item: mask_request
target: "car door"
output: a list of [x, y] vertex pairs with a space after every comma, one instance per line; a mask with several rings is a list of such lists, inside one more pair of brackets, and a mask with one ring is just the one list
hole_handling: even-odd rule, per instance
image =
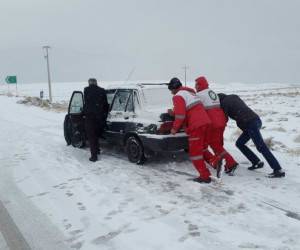
[[125, 125], [124, 130], [125, 133], [132, 132], [136, 133], [137, 129], [137, 125], [136, 120], [137, 115], [136, 112], [140, 107], [137, 96], [137, 94], [136, 90], [132, 90], [128, 99], [124, 114]]
[[131, 89], [118, 89], [115, 94], [111, 105], [111, 109], [107, 119], [107, 122], [106, 139], [118, 144], [122, 144], [124, 135], [126, 131], [127, 126], [131, 119], [133, 115], [133, 108], [130, 107], [130, 111], [128, 105], [131, 101], [133, 90]]
[[68, 111], [68, 113], [65, 118], [64, 125], [64, 133], [66, 141], [68, 145], [72, 144], [75, 147], [82, 147], [85, 145], [86, 139], [84, 125], [84, 119], [83, 110], [84, 102], [83, 93], [80, 91], [74, 91], [72, 94], [69, 104]]

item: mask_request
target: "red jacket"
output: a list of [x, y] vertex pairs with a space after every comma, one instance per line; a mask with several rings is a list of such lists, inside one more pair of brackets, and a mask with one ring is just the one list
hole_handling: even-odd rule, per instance
[[203, 104], [208, 115], [212, 122], [212, 126], [216, 128], [220, 128], [225, 127], [228, 119], [226, 117], [221, 107], [220, 108], [220, 103], [218, 95], [213, 91], [210, 89], [207, 81], [205, 77], [204, 78], [203, 76], [196, 79], [196, 83], [195, 87], [197, 92], [197, 95], [200, 99]]
[[196, 95], [194, 90], [190, 88], [186, 87], [180, 87], [176, 94], [173, 98], [174, 112], [175, 120], [173, 124], [173, 128], [177, 131], [184, 125], [186, 126], [186, 132], [192, 131], [203, 126], [211, 124], [211, 122], [200, 100]]

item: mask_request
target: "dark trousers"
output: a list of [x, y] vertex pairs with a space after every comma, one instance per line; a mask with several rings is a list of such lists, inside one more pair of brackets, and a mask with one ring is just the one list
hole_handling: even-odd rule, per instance
[[262, 122], [259, 118], [250, 122], [247, 128], [243, 130], [243, 132], [236, 142], [236, 145], [239, 149], [248, 159], [252, 164], [257, 164], [260, 160], [254, 153], [254, 152], [250, 150], [250, 148], [245, 145], [250, 139], [253, 141], [257, 149], [264, 157], [270, 166], [273, 170], [277, 170], [281, 169], [281, 167], [279, 163], [275, 157], [269, 149], [265, 143], [260, 132], [261, 126], [262, 128]]
[[102, 128], [102, 122], [94, 116], [92, 115], [87, 115], [85, 119], [85, 129], [89, 143], [90, 148], [91, 156], [97, 156], [97, 154], [99, 150], [99, 138], [101, 134]]

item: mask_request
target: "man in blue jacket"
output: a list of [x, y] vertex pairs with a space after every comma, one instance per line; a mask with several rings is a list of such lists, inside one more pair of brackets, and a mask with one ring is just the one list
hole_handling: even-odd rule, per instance
[[221, 93], [217, 95], [219, 95], [220, 101], [221, 106], [227, 116], [232, 119], [236, 121], [237, 126], [243, 131], [242, 133], [236, 142], [236, 145], [239, 149], [247, 158], [253, 165], [247, 169], [252, 170], [262, 168], [264, 164], [250, 148], [245, 145], [251, 139], [254, 143], [257, 149], [264, 157], [270, 166], [273, 170], [273, 172], [267, 176], [273, 178], [277, 178], [284, 177], [285, 173], [282, 169], [279, 163], [275, 157], [266, 145], [260, 132], [262, 126], [262, 122], [260, 118], [253, 110], [249, 108], [246, 104], [239, 96], [235, 95], [228, 95]]

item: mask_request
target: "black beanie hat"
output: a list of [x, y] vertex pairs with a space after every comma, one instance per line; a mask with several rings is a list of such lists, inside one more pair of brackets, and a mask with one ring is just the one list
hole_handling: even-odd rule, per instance
[[168, 89], [170, 90], [174, 90], [180, 88], [182, 85], [181, 81], [177, 78], [175, 77], [171, 79], [168, 85]]
[[97, 80], [94, 78], [90, 78], [88, 81], [89, 85], [97, 85]]

